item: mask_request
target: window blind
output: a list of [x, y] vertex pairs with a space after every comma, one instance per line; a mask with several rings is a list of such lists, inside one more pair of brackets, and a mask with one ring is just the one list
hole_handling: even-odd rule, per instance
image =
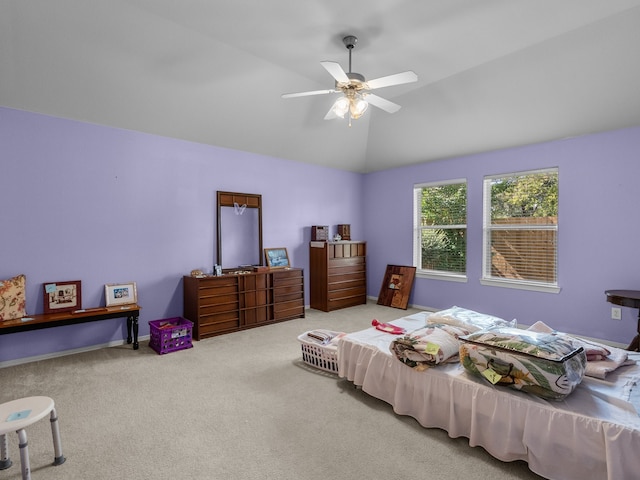
[[547, 169], [527, 172], [485, 177], [483, 197], [484, 207], [484, 248], [483, 279], [503, 279], [516, 282], [532, 282], [557, 286], [558, 187], [558, 169]]

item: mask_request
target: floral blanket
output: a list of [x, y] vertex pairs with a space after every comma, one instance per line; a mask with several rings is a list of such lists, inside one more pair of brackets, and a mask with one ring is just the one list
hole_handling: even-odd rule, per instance
[[542, 333], [510, 328], [495, 328], [476, 332], [461, 338], [460, 353], [460, 362], [465, 369], [472, 374], [483, 378], [493, 384], [506, 386], [533, 394], [546, 399], [561, 400], [571, 393], [584, 377], [587, 361], [584, 349], [576, 346], [565, 336], [548, 333]]
[[423, 371], [428, 368], [442, 363], [458, 361], [459, 347], [459, 337], [470, 333], [468, 329], [444, 324], [431, 324], [398, 338], [391, 342], [390, 351], [404, 364], [419, 371]]
[[585, 351], [587, 359], [587, 363], [585, 375], [597, 378], [604, 379], [607, 374], [615, 370], [621, 366], [636, 363], [632, 360], [629, 360], [627, 351], [616, 347], [605, 345], [589, 340], [579, 338], [559, 332], [550, 327], [543, 322], [539, 321], [527, 329], [530, 331], [553, 333], [565, 335], [570, 338], [575, 346], [582, 346]]

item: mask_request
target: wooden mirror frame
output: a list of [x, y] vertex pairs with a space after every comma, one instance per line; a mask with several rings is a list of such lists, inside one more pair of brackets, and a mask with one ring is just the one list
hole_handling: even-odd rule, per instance
[[222, 224], [221, 219], [222, 211], [222, 207], [227, 207], [236, 208], [237, 205], [243, 208], [258, 209], [258, 265], [263, 265], [262, 255], [263, 257], [262, 215], [262, 198], [260, 194], [252, 194], [233, 192], [217, 191], [217, 243], [216, 247], [217, 253], [217, 264], [223, 266], [222, 255]]

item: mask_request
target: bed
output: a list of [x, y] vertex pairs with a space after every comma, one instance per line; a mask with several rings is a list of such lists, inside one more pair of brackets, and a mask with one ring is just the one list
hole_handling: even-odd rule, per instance
[[[338, 345], [338, 373], [368, 394], [389, 403], [397, 414], [413, 416], [423, 427], [444, 429], [451, 438], [468, 437], [470, 446], [481, 446], [493, 456], [503, 461], [525, 460], [532, 471], [546, 478], [557, 480], [605, 479], [612, 480], [640, 478], [640, 392], [636, 385], [640, 379], [640, 367], [636, 364], [623, 366], [608, 374], [605, 379], [586, 377], [570, 395], [561, 401], [548, 401], [530, 394], [492, 385], [467, 373], [458, 363], [443, 364], [423, 371], [417, 371], [400, 362], [390, 351], [389, 345], [396, 336], [371, 328], [342, 336]], [[412, 331], [424, 326], [428, 311], [401, 318], [390, 323]], [[629, 352], [629, 359], [640, 360], [640, 354]]]

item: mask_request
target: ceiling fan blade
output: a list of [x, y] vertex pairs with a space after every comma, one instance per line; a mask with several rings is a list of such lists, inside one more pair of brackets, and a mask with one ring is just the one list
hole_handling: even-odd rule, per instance
[[329, 89], [327, 90], [323, 90], [311, 91], [295, 93], [282, 94], [282, 98], [292, 98], [305, 96], [320, 95], [324, 94], [335, 93], [339, 91], [340, 90]]
[[376, 89], [391, 86], [415, 82], [419, 79], [413, 71], [407, 71], [405, 72], [399, 73], [383, 77], [380, 77], [372, 80], [368, 80], [366, 83], [369, 89]]
[[377, 107], [389, 113], [394, 113], [398, 111], [401, 107], [401, 106], [378, 96], [373, 94], [366, 94], [365, 99], [368, 103]]
[[321, 64], [337, 82], [342, 83], [349, 83], [350, 79], [344, 71], [342, 67], [336, 62], [328, 61], [322, 61]]

